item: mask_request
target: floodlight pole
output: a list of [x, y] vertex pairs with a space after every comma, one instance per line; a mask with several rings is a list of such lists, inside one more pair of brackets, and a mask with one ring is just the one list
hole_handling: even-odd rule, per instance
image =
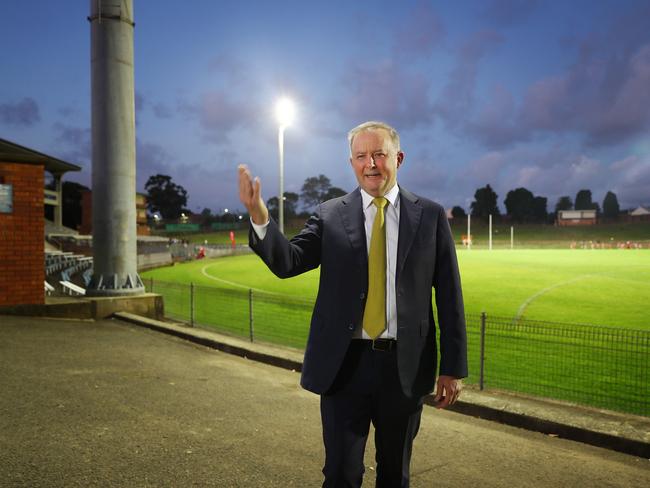
[[471, 245], [472, 241], [471, 236], [471, 214], [467, 214], [467, 250], [471, 249]]
[[280, 125], [278, 135], [279, 163], [279, 195], [278, 199], [279, 221], [280, 232], [284, 235], [284, 133], [286, 126], [284, 125]]
[[490, 214], [489, 217], [489, 249], [491, 252], [492, 248], [492, 214]]

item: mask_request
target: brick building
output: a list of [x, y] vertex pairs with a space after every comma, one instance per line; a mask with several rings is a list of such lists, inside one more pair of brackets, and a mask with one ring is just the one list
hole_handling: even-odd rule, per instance
[[[24, 147], [0, 138], [0, 305], [39, 304], [44, 303], [44, 202], [55, 206], [55, 221], [61, 221], [61, 177], [68, 171], [80, 171], [80, 167]], [[53, 176], [56, 190], [44, 194], [45, 170]]]

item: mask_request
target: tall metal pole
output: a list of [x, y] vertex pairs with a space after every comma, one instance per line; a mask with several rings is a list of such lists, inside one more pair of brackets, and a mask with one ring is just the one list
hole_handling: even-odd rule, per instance
[[280, 176], [279, 181], [279, 195], [278, 199], [279, 217], [279, 224], [280, 232], [284, 234], [284, 162], [284, 132], [286, 127], [280, 124], [278, 136], [279, 160], [279, 172]]
[[471, 249], [472, 240], [471, 237], [471, 216], [469, 213], [467, 216], [467, 229], [468, 249]]
[[90, 0], [91, 45], [92, 139], [93, 265], [94, 273], [86, 294], [97, 296], [115, 296], [140, 294], [146, 292], [137, 271], [136, 203], [136, 185], [134, 79], [133, 32], [134, 28], [132, 0]]

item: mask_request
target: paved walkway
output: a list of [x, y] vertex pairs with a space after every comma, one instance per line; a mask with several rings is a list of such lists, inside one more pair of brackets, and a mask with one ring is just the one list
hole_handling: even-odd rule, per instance
[[[318, 397], [300, 389], [296, 373], [213, 350], [117, 320], [91, 322], [0, 316], [0, 487], [28, 487], [315, 487], [320, 486], [322, 455]], [[412, 487], [650, 487], [650, 460], [515, 428], [455, 413], [425, 408], [421, 432], [416, 440], [412, 466]], [[373, 470], [368, 468], [365, 486], [373, 486]], [[372, 466], [372, 449], [368, 450], [367, 466]]]

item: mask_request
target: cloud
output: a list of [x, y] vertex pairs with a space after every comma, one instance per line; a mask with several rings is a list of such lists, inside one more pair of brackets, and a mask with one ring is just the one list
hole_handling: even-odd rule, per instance
[[8, 125], [30, 127], [34, 125], [41, 120], [38, 103], [31, 97], [26, 97], [21, 100], [14, 103], [4, 103], [0, 104], [0, 121]]
[[433, 106], [429, 98], [430, 81], [421, 73], [411, 74], [391, 61], [387, 60], [375, 66], [355, 63], [351, 62], [343, 77], [342, 87], [347, 93], [340, 98], [347, 100], [345, 104], [337, 104], [336, 108], [345, 119], [350, 121], [354, 124], [373, 119], [384, 121], [398, 127], [402, 130], [408, 129], [423, 123], [429, 123], [433, 121]]
[[480, 17], [500, 27], [507, 27], [521, 22], [532, 13], [540, 4], [540, 0], [493, 0], [486, 3], [480, 14]]
[[650, 155], [646, 155], [641, 157], [634, 155], [615, 162], [611, 166], [612, 173], [615, 177], [612, 189], [616, 194], [622, 207], [627, 208], [635, 207], [639, 205], [650, 205]]
[[239, 129], [254, 127], [259, 119], [259, 114], [264, 112], [255, 96], [261, 91], [256, 83], [248, 74], [248, 69], [246, 65], [227, 55], [221, 55], [214, 58], [208, 66], [208, 72], [217, 72], [219, 76], [215, 81], [216, 88], [205, 91], [192, 100], [179, 100], [177, 104], [177, 110], [191, 120], [196, 120], [202, 130], [203, 140], [209, 143], [219, 145], [229, 142], [231, 135]]
[[168, 119], [173, 117], [173, 112], [171, 108], [167, 105], [161, 102], [160, 102], [153, 105], [153, 112], [156, 117], [160, 119]]
[[90, 169], [90, 164], [92, 156], [91, 128], [76, 127], [57, 122], [53, 127], [57, 135], [56, 140], [64, 146], [59, 153], [61, 158]]
[[446, 30], [441, 18], [429, 3], [420, 1], [415, 5], [413, 9], [407, 12], [406, 17], [400, 24], [403, 28], [398, 28], [395, 36], [393, 49], [395, 59], [426, 57], [430, 55], [436, 47], [442, 43], [446, 35]]
[[192, 119], [197, 120], [203, 132], [203, 139], [207, 142], [218, 144], [228, 143], [230, 134], [234, 131], [250, 125], [255, 121], [260, 111], [251, 99], [237, 99], [235, 93], [218, 90], [202, 93], [197, 101], [192, 102], [180, 101], [178, 110]]
[[478, 139], [485, 146], [492, 149], [505, 147], [515, 141], [525, 140], [530, 136], [518, 122], [515, 101], [510, 91], [503, 85], [498, 84], [493, 89], [489, 101], [478, 109], [478, 113], [473, 119], [469, 119], [465, 127], [467, 131]]
[[136, 90], [134, 96], [135, 113], [137, 114], [141, 112], [145, 107], [146, 103], [145, 97], [141, 93]]
[[490, 30], [476, 32], [460, 46], [456, 53], [455, 65], [450, 74], [448, 80], [435, 104], [435, 111], [445, 120], [447, 127], [453, 130], [464, 126], [471, 115], [475, 104], [475, 95], [479, 62], [488, 52], [503, 41], [502, 35]]
[[529, 131], [547, 131], [551, 132], [576, 131], [583, 134], [588, 145], [596, 146], [618, 144], [644, 132], [650, 127], [650, 111], [646, 109], [650, 104], [650, 43], [639, 47], [627, 58], [617, 55], [611, 55], [606, 59], [588, 52], [566, 73], [539, 80], [530, 87], [524, 99], [520, 119], [522, 124]]

